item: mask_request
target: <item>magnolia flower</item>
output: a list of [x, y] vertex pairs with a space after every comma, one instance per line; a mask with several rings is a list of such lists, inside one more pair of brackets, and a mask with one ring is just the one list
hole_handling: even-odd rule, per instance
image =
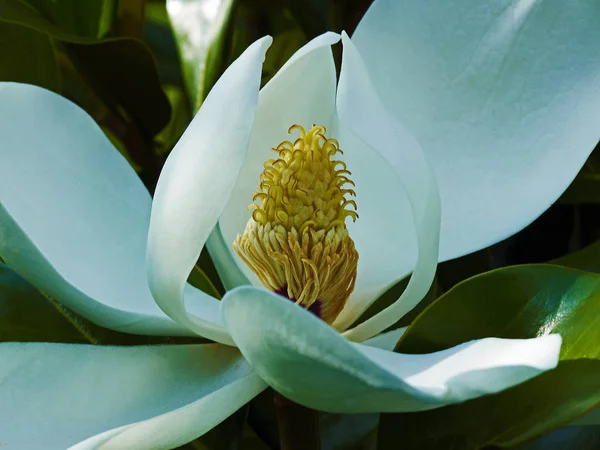
[[[561, 339], [556, 335], [529, 340], [479, 339], [432, 355], [402, 355], [391, 351], [402, 330], [381, 334], [426, 294], [438, 260], [455, 257], [502, 239], [535, 219], [567, 186], [595, 144], [595, 120], [600, 102], [593, 71], [582, 71], [600, 59], [592, 56], [599, 33], [592, 13], [575, 4], [548, 28], [547, 17], [555, 17], [549, 3], [511, 2], [493, 8], [473, 0], [450, 6], [441, 1], [375, 2], [351, 41], [343, 34], [343, 65], [338, 83], [330, 48], [340, 36], [327, 32], [300, 49], [263, 89], [259, 90], [261, 66], [271, 38], [258, 40], [224, 73], [164, 165], [153, 201], [126, 161], [82, 109], [53, 93], [28, 85], [0, 83], [0, 255], [9, 266], [44, 292], [105, 328], [138, 334], [197, 335], [216, 341], [214, 345], [115, 347], [29, 343], [0, 343], [0, 421], [2, 442], [14, 448], [174, 448], [204, 433], [270, 385], [290, 399], [325, 412], [421, 411], [497, 392], [556, 366]], [[206, 242], [228, 292], [221, 302], [185, 282]], [[362, 324], [353, 327], [354, 320], [385, 290], [412, 272], [406, 291], [392, 306]], [[285, 244], [303, 238], [301, 231], [312, 229], [308, 250], [320, 244], [332, 255], [320, 265], [317, 254], [304, 249], [285, 255]], [[342, 193], [337, 181], [353, 181], [359, 218], [353, 223], [351, 192]], [[299, 182], [287, 191], [288, 203], [271, 186], [288, 177]], [[321, 280], [340, 282], [335, 292], [345, 292], [347, 298], [326, 295]], [[306, 163], [305, 150], [318, 154], [318, 165], [294, 165], [295, 154]], [[309, 192], [297, 167], [309, 167], [320, 188], [311, 181]], [[328, 264], [346, 258], [333, 279], [326, 273]], [[300, 141], [289, 143], [288, 128], [300, 125]], [[302, 213], [310, 194], [315, 218]], [[267, 266], [259, 251], [262, 245], [274, 264]], [[322, 169], [350, 170], [327, 178]], [[252, 215], [247, 206], [254, 201], [261, 212]], [[286, 264], [301, 264], [304, 268], [285, 270]], [[340, 191], [323, 189], [332, 182]]]

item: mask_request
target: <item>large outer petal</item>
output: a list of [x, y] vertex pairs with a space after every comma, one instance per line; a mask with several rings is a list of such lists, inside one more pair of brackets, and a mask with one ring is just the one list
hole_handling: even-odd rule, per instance
[[344, 47], [341, 75], [338, 88], [337, 105], [340, 121], [348, 130], [341, 127], [340, 142], [353, 137], [352, 144], [345, 147], [348, 164], [355, 158], [367, 156], [368, 147], [372, 148], [370, 159], [351, 166], [354, 173], [361, 217], [353, 224], [348, 225], [350, 234], [355, 239], [360, 258], [355, 291], [334, 323], [337, 329], [344, 329], [355, 319], [387, 288], [413, 271], [408, 286], [397, 301], [373, 317], [346, 333], [350, 340], [361, 341], [385, 330], [415, 306], [429, 290], [437, 265], [440, 222], [440, 198], [435, 178], [418, 143], [404, 128], [387, 113], [373, 86], [361, 56], [345, 33], [342, 38]]
[[475, 0], [446, 1], [396, 0], [376, 0], [362, 20], [352, 38], [366, 62], [379, 93], [388, 108], [419, 140], [436, 173], [441, 193], [443, 210], [440, 259], [445, 260], [471, 252], [504, 239], [527, 225], [546, 209], [567, 187], [597, 143], [600, 133], [600, 31], [597, 23], [600, 12], [600, 3], [587, 0], [573, 0], [566, 5], [562, 0], [502, 0], [490, 2]]
[[[247, 157], [230, 200], [219, 221], [219, 227], [224, 243], [232, 258], [222, 260], [236, 263], [247, 279], [256, 285], [260, 285], [258, 279], [233, 250], [232, 244], [238, 234], [242, 233], [251, 214], [247, 207], [252, 201], [252, 195], [257, 189], [264, 162], [274, 157], [273, 148], [283, 141], [290, 139], [288, 128], [296, 123], [308, 128], [315, 123], [330, 128], [333, 122], [335, 110], [336, 74], [331, 48], [341, 38], [335, 33], [329, 32], [315, 38], [296, 52], [260, 92], [256, 117]], [[237, 270], [229, 264], [221, 269]]]
[[292, 400], [312, 408], [330, 412], [350, 413], [419, 411], [462, 401], [502, 390], [522, 382], [556, 366], [560, 349], [561, 336], [553, 335], [527, 340], [507, 340], [491, 338], [469, 342], [447, 350], [425, 355], [410, 355], [400, 354], [364, 345], [350, 343], [332, 328], [310, 313], [281, 296], [249, 286], [242, 286], [225, 294], [222, 309], [224, 322], [241, 351], [256, 371], [275, 389]]
[[255, 115], [263, 60], [272, 39], [266, 36], [252, 44], [225, 72], [213, 88], [188, 128], [169, 156], [160, 177], [153, 202], [148, 239], [147, 268], [150, 288], [156, 301], [164, 312], [182, 325], [203, 336], [225, 343], [232, 343], [222, 326], [189, 313], [184, 300], [186, 281], [209, 235], [230, 197], [246, 155]]
[[[97, 125], [84, 111], [64, 98], [38, 87], [14, 83], [0, 83], [0, 256], [17, 272], [41, 290], [99, 325], [127, 332], [145, 334], [192, 334], [163, 314], [153, 300], [147, 285], [144, 262], [151, 201], [150, 195], [124, 157], [113, 147]], [[218, 319], [218, 311], [211, 316]]]
[[182, 445], [207, 431], [234, 412], [266, 387], [244, 360], [237, 349], [217, 344], [181, 346], [117, 347], [100, 347], [83, 345], [0, 343], [0, 434], [3, 446], [17, 450], [37, 449], [62, 450], [74, 445], [76, 449], [126, 449], [167, 449]]

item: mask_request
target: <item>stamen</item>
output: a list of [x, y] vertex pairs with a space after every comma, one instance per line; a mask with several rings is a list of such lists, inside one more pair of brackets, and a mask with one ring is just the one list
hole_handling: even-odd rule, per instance
[[358, 256], [345, 224], [347, 216], [354, 221], [358, 218], [356, 202], [346, 196], [356, 196], [355, 191], [342, 186], [355, 184], [348, 178], [351, 174], [343, 161], [330, 159], [335, 155], [343, 153], [337, 140], [326, 137], [326, 127], [314, 125], [307, 132], [302, 126], [295, 124], [287, 132], [298, 131], [301, 136], [292, 143], [285, 140], [272, 150], [280, 157], [267, 160], [260, 178], [259, 189], [253, 196], [252, 217], [247, 223], [244, 233], [238, 236], [233, 245], [237, 253], [267, 288], [286, 296], [330, 323], [336, 318], [353, 290], [356, 279]]

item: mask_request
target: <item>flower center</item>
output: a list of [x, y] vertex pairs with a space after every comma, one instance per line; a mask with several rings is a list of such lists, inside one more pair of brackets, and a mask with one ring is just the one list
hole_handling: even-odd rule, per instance
[[254, 203], [248, 207], [254, 211], [242, 235], [238, 235], [233, 245], [237, 253], [257, 276], [265, 287], [287, 297], [313, 312], [328, 323], [332, 323], [342, 309], [353, 289], [356, 279], [358, 256], [345, 224], [345, 219], [350, 216], [354, 221], [358, 218], [355, 201], [346, 198], [356, 195], [354, 191], [343, 186], [355, 184], [346, 176], [351, 175], [343, 161], [331, 159], [338, 153], [343, 154], [336, 140], [325, 136], [326, 127], [313, 125], [308, 132], [300, 125], [294, 125], [287, 131], [299, 130], [300, 136], [295, 142], [285, 141], [273, 149], [280, 157], [265, 161], [258, 191], [253, 196]]

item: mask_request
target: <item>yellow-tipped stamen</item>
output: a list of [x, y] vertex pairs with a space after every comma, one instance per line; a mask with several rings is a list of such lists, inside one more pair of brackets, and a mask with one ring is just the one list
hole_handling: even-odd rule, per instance
[[235, 250], [266, 287], [287, 297], [316, 313], [328, 323], [333, 323], [354, 288], [357, 270], [358, 254], [346, 228], [345, 219], [350, 216], [354, 221], [358, 218], [355, 200], [348, 200], [346, 196], [355, 196], [355, 191], [346, 187], [355, 185], [348, 177], [351, 173], [344, 162], [331, 159], [338, 153], [343, 154], [338, 142], [325, 136], [326, 127], [313, 125], [307, 133], [301, 125], [293, 125], [287, 132], [298, 130], [301, 136], [294, 142], [284, 141], [274, 149], [279, 158], [266, 160], [260, 179], [259, 190], [253, 195], [252, 214], [243, 234], [239, 235], [234, 243]]

